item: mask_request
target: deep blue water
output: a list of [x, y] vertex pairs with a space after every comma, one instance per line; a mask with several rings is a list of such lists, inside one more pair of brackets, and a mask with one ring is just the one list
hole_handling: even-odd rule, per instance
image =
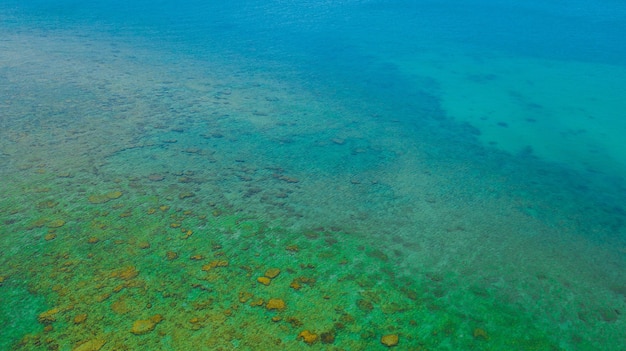
[[[605, 0], [596, 2], [580, 1], [554, 1], [522, 4], [511, 1], [468, 2], [448, 1], [338, 1], [332, 2], [300, 1], [294, 2], [274, 1], [262, 2], [236, 1], [225, 3], [193, 1], [182, 4], [170, 1], [143, 2], [109, 1], [98, 2], [70, 1], [5, 1], [2, 6], [17, 17], [2, 20], [6, 26], [35, 20], [39, 26], [58, 29], [79, 26], [95, 27], [119, 35], [145, 35], [156, 45], [187, 43], [189, 51], [201, 54], [202, 50], [217, 47], [245, 52], [254, 49], [254, 54], [281, 60], [297, 59], [323, 66], [333, 63], [333, 59], [345, 64], [340, 58], [357, 60], [382, 53], [414, 53], [438, 43], [469, 45], [488, 50], [497, 49], [516, 55], [624, 64], [626, 52], [622, 34], [626, 29], [626, 6], [622, 2]], [[358, 66], [358, 61], [351, 63]]]

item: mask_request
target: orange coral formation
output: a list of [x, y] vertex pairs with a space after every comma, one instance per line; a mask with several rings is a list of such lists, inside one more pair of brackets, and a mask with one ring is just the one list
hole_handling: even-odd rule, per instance
[[308, 330], [305, 330], [299, 333], [297, 338], [303, 341], [309, 345], [311, 345], [317, 342], [319, 338], [319, 336], [318, 335], [313, 333]]

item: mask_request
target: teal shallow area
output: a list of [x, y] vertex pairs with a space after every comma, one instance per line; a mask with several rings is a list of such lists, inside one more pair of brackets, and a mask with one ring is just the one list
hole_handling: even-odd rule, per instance
[[511, 4], [502, 1], [456, 4], [451, 1], [316, 1], [150, 2], [105, 1], [98, 3], [6, 1], [0, 5], [0, 309], [0, 350], [303, 350], [623, 350], [626, 343], [626, 157], [625, 136], [626, 47], [619, 38], [626, 29], [626, 6], [615, 1]]

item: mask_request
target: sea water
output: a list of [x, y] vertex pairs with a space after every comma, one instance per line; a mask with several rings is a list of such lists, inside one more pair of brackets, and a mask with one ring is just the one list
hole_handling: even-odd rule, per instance
[[626, 71], [626, 5], [618, 0], [480, 1], [381, 0], [301, 1], [137, 1], [3, 0], [0, 9], [0, 350], [384, 350], [624, 350], [626, 346]]

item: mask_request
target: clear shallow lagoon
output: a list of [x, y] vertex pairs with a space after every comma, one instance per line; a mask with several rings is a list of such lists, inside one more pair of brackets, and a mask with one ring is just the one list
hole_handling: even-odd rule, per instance
[[392, 347], [399, 350], [623, 350], [626, 343], [626, 93], [626, 6], [617, 1], [534, 2], [346, 1], [123, 2], [5, 1], [0, 6], [0, 324], [0, 350], [382, 350]]

